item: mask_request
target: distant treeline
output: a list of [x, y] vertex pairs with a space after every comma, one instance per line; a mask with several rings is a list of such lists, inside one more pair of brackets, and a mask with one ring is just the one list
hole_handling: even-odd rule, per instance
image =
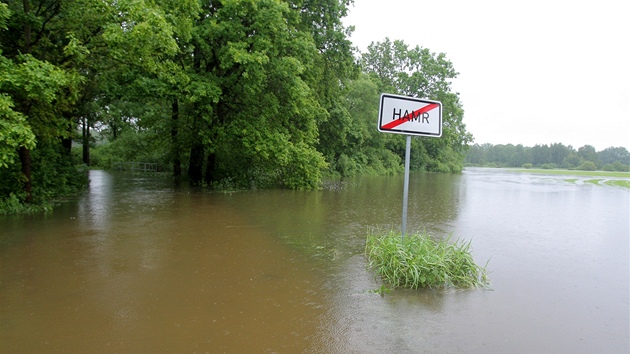
[[536, 167], [548, 169], [559, 168], [586, 170], [625, 171], [630, 171], [630, 153], [625, 147], [610, 147], [598, 152], [592, 145], [584, 145], [576, 150], [571, 146], [566, 146], [560, 143], [555, 143], [550, 145], [536, 145], [531, 147], [509, 144], [505, 145], [479, 144], [472, 145], [468, 151], [464, 163], [469, 166], [504, 167], [523, 167], [527, 168]]

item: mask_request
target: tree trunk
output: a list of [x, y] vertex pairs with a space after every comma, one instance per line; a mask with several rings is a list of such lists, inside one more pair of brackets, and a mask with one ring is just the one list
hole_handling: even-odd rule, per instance
[[32, 200], [32, 186], [31, 169], [32, 161], [31, 157], [30, 150], [22, 146], [19, 150], [19, 154], [21, 165], [21, 169], [22, 173], [26, 178], [24, 185], [24, 191], [26, 195], [25, 202], [30, 203]]
[[180, 149], [178, 137], [178, 125], [179, 113], [178, 100], [174, 99], [172, 103], [172, 109], [171, 134], [172, 144], [173, 166], [173, 174], [175, 178], [179, 179], [181, 176], [181, 168]]
[[[19, 151], [19, 155], [21, 166], [21, 171], [25, 178], [24, 189], [25, 195], [25, 202], [29, 203], [32, 202], [32, 173], [31, 175], [32, 160], [30, 150], [25, 147], [20, 147]], [[23, 0], [23, 6], [24, 12], [27, 18], [24, 25], [24, 43], [23, 54], [30, 54], [32, 50], [31, 45], [31, 25], [28, 19], [28, 15], [30, 12], [30, 7], [29, 0]], [[23, 113], [28, 116], [28, 111]]]
[[71, 156], [72, 150], [72, 143], [73, 127], [72, 120], [69, 113], [65, 113], [63, 118], [67, 119], [67, 127], [66, 131], [67, 136], [66, 137], [62, 137], [61, 142], [64, 154], [67, 156]]
[[82, 138], [83, 152], [83, 163], [84, 163], [89, 166], [90, 164], [89, 140], [90, 136], [89, 121], [86, 117], [83, 117], [83, 134]]
[[31, 44], [32, 46], [31, 33], [32, 33], [30, 20], [28, 16], [30, 12], [30, 5], [29, 0], [23, 0], [23, 7], [24, 13], [26, 17], [26, 21], [24, 23], [24, 46], [23, 50], [24, 54], [30, 54], [32, 51]]
[[207, 159], [205, 178], [206, 185], [210, 185], [210, 183], [216, 181], [215, 170], [216, 153], [213, 152], [208, 154]]
[[195, 186], [199, 185], [202, 180], [204, 147], [201, 141], [200, 142], [200, 137], [197, 136], [195, 141], [191, 149], [189, 164], [189, 169], [188, 173], [191, 185]]
[[[202, 180], [203, 168], [204, 147], [199, 131], [200, 122], [201, 117], [197, 117], [199, 111], [197, 103], [193, 105], [194, 114], [196, 114], [193, 123], [193, 142], [190, 155], [189, 164], [189, 169], [188, 174], [191, 185], [196, 186], [200, 184]], [[199, 46], [195, 45], [193, 52], [193, 67], [195, 72], [199, 72], [200, 68], [201, 58]]]
[[72, 143], [72, 139], [70, 138], [63, 138], [61, 143], [62, 143], [63, 150], [66, 156], [71, 156]]

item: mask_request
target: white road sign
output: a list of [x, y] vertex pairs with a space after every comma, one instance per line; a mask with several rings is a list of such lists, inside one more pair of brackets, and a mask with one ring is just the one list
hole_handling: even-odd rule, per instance
[[442, 134], [442, 102], [384, 93], [381, 96], [380, 100], [378, 130], [382, 132], [435, 137], [440, 137]]

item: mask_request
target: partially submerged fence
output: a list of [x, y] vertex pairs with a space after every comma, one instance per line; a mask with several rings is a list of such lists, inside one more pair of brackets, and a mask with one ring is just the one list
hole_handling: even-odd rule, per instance
[[115, 162], [113, 168], [121, 171], [144, 172], [158, 172], [158, 163], [136, 162]]

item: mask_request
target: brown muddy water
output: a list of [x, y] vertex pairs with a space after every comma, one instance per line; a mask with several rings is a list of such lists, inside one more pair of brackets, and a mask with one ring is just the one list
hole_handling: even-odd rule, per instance
[[366, 234], [371, 228], [401, 228], [402, 176], [347, 179], [328, 183], [322, 191], [267, 190], [230, 193], [203, 193], [174, 187], [165, 179], [151, 174], [125, 175], [91, 170], [89, 192], [45, 215], [0, 217], [0, 353], [66, 352], [71, 353], [106, 352], [134, 353], [147, 352], [215, 353], [256, 352], [285, 353], [628, 353], [629, 349], [629, 283], [630, 193], [627, 189], [586, 183], [586, 179], [524, 174], [490, 169], [468, 169], [461, 175], [411, 174], [408, 231], [425, 229], [437, 237], [449, 235], [471, 241], [476, 262], [487, 265], [492, 283], [489, 289], [396, 290], [383, 296], [373, 292], [382, 285], [367, 268], [363, 254]]

